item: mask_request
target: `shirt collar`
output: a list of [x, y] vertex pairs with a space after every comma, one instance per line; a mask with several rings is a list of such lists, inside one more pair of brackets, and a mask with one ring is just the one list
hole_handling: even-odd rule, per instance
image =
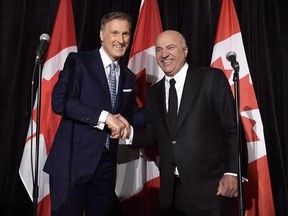
[[102, 46], [99, 50], [100, 54], [103, 64], [104, 68], [107, 68], [112, 62], [116, 64], [116, 69], [118, 66], [118, 61], [113, 62], [109, 57], [103, 48]]
[[173, 77], [169, 77], [165, 75], [165, 79], [168, 83], [170, 80], [170, 79], [174, 78], [176, 82], [176, 83], [180, 81], [185, 80], [186, 74], [187, 74], [188, 66], [187, 62], [185, 62], [185, 63], [178, 73], [176, 73]]

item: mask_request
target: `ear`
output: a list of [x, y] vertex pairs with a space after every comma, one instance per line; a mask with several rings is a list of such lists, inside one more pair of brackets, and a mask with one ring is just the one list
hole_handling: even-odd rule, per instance
[[104, 38], [103, 33], [103, 31], [101, 29], [100, 34], [100, 39], [102, 43], [104, 41], [103, 36]]
[[187, 57], [188, 51], [188, 46], [186, 46], [185, 45], [184, 50], [185, 57]]

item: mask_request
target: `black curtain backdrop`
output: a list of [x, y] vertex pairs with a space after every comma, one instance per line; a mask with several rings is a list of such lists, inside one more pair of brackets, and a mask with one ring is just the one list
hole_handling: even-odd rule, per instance
[[[0, 214], [5, 216], [32, 215], [32, 204], [19, 178], [18, 170], [22, 155], [30, 118], [30, 104], [31, 80], [35, 57], [35, 53], [39, 40], [39, 36], [43, 33], [51, 33], [59, 0], [1, 0], [0, 11], [0, 59], [0, 96], [1, 100], [0, 113]], [[263, 123], [275, 209], [277, 216], [288, 216], [287, 187], [288, 125], [288, 43], [287, 8], [284, 0], [233, 0], [240, 24], [246, 54]], [[188, 62], [195, 65], [209, 66], [210, 62], [221, 4], [221, 0], [158, 0], [163, 29], [172, 29], [180, 31], [186, 37], [189, 48]], [[131, 15], [133, 20], [132, 33], [134, 33], [141, 0], [72, 0], [73, 6], [77, 41], [79, 50], [92, 50], [100, 44], [99, 33], [100, 19], [105, 13], [116, 10], [120, 10]], [[128, 52], [123, 61], [127, 63], [128, 57]]]

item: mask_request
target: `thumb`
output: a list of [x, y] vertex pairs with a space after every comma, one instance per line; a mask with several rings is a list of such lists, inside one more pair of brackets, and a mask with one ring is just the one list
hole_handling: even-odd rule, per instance
[[219, 183], [216, 195], [218, 196], [221, 195], [222, 187], [223, 186]]

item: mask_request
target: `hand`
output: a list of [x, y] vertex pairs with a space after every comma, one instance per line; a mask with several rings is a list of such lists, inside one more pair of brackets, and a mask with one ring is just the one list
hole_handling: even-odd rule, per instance
[[131, 128], [129, 122], [120, 114], [116, 114], [115, 116], [124, 124], [127, 131], [127, 135], [125, 136], [120, 137], [123, 139], [125, 138], [129, 138], [131, 132]]
[[128, 132], [125, 124], [117, 117], [109, 113], [106, 120], [106, 125], [107, 125], [110, 130], [111, 128], [111, 133], [110, 137], [113, 139], [119, 139], [127, 136]]
[[223, 196], [233, 198], [231, 197], [236, 197], [238, 196], [238, 192], [237, 177], [232, 175], [224, 175], [219, 182], [218, 191], [217, 189], [217, 194], [218, 196], [221, 195]]

